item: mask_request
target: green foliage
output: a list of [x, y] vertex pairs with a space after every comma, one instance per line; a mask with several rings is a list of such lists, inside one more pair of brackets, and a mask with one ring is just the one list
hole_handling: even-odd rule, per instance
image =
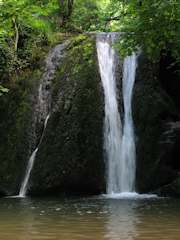
[[1, 97], [4, 92], [8, 92], [9, 90], [8, 89], [3, 87], [3, 86], [0, 85], [0, 95]]
[[96, 2], [96, 0], [76, 0], [74, 4], [74, 9], [72, 17], [72, 24], [84, 30], [93, 30], [97, 29], [97, 26], [99, 22], [99, 15], [100, 9]]
[[[50, 24], [41, 17], [46, 15], [51, 12], [53, 0], [45, 5], [38, 3], [40, 2], [30, 1], [31, 3], [30, 5], [28, 0], [6, 0], [0, 2], [0, 56], [1, 60], [0, 67], [0, 71], [2, 78], [7, 77], [8, 74], [11, 78], [12, 73], [18, 73], [25, 68], [29, 66], [30, 62], [30, 58], [33, 57], [33, 49], [37, 46], [37, 42], [41, 42], [41, 45], [47, 44], [49, 36], [51, 32], [50, 28]], [[54, 3], [53, 7], [57, 6]]]
[[[42, 6], [40, 7], [37, 5], [33, 5], [29, 4], [29, 1], [25, 0], [17, 0], [19, 1], [13, 0], [6, 0], [1, 2], [0, 7], [0, 14], [1, 12], [0, 19], [0, 28], [1, 26], [0, 37], [2, 38], [6, 38], [4, 37], [9, 36], [13, 37], [15, 33], [19, 30], [23, 32], [23, 26], [32, 27], [38, 28], [39, 27], [43, 25], [43, 24], [42, 20], [37, 17], [41, 14], [46, 15], [47, 15], [50, 10], [48, 9], [50, 8], [43, 9]], [[18, 29], [14, 28], [14, 24], [16, 24]], [[14, 22], [11, 20], [14, 19]]]
[[[40, 1], [28, 0], [2, 0], [0, 3], [0, 60], [1, 58], [0, 67], [0, 73], [3, 80], [1, 81], [7, 81], [7, 77], [11, 80], [13, 75], [18, 75], [28, 67], [34, 68], [38, 66], [39, 62], [41, 62], [44, 57], [44, 52], [46, 52], [49, 48], [62, 41], [63, 38], [68, 38], [67, 29], [65, 25], [60, 28], [59, 20], [60, 22], [61, 2], [63, 1], [57, 0], [53, 0], [49, 1], [45, 0]], [[75, 32], [77, 31], [72, 25], [68, 30]], [[68, 1], [64, 1], [66, 8]]]
[[[67, 0], [44, 0], [40, 1], [30, 0], [1, 0], [0, 5], [0, 72], [2, 79], [9, 75], [11, 79], [13, 74], [17, 74], [29, 66], [33, 68], [43, 59], [44, 53], [49, 47], [59, 43], [63, 37], [67, 37], [67, 31], [73, 32], [73, 34], [83, 31], [116, 31], [123, 32], [120, 37], [119, 44], [121, 47], [121, 56], [131, 55], [133, 51], [136, 51], [139, 46], [143, 47], [147, 52], [149, 57], [154, 61], [158, 61], [160, 57], [168, 52], [176, 59], [175, 64], [179, 65], [180, 32], [179, 29], [180, 13], [177, 0], [163, 0], [159, 1], [155, 0], [146, 0], [142, 1], [132, 0], [133, 1], [125, 0], [122, 1], [118, 0], [76, 0], [73, 4], [73, 10], [71, 13]], [[78, 44], [79, 41], [83, 40], [84, 36], [79, 37], [73, 44]], [[73, 15], [68, 17], [68, 13]], [[1, 84], [4, 85], [2, 80]]]
[[180, 18], [180, 10], [178, 1], [174, 0], [163, 0], [159, 1], [155, 0], [148, 1], [150, 0], [139, 1], [133, 0], [131, 1], [125, 1], [125, 5], [123, 14], [124, 16], [120, 21], [120, 25], [122, 26], [120, 30], [123, 33], [120, 38], [119, 42], [121, 46], [121, 54], [124, 58], [127, 55], [131, 55], [133, 51], [136, 51], [138, 46], [143, 47], [147, 52], [149, 57], [155, 62], [159, 61], [160, 57], [166, 55], [169, 51], [176, 60], [179, 56], [180, 46], [180, 30], [179, 26]]
[[[82, 61], [82, 59], [86, 62], [88, 62], [89, 67], [91, 67], [93, 63], [92, 55], [94, 51], [94, 47], [91, 42], [88, 42], [88, 37], [84, 35], [81, 35], [77, 37], [73, 38], [66, 48], [66, 52], [67, 50], [70, 57], [70, 58], [74, 63], [73, 75], [74, 74], [75, 74], [82, 70], [83, 66], [82, 64], [78, 64]], [[83, 54], [79, 54], [82, 52], [82, 47], [83, 49]], [[64, 67], [61, 71], [62, 72], [64, 71]], [[80, 57], [77, 57], [78, 56]]]
[[176, 61], [171, 64], [170, 65], [168, 68], [169, 69], [175, 66], [177, 70], [176, 69], [175, 74], [177, 71], [180, 76], [180, 57], [177, 57]]
[[67, 44], [69, 45], [65, 48], [68, 50], [69, 50], [78, 45], [82, 42], [87, 38], [85, 35], [79, 35], [78, 37], [74, 38], [73, 39], [70, 43], [71, 44]]

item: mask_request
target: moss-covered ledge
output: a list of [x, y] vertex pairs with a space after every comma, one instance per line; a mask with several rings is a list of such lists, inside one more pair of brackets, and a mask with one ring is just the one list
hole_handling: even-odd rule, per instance
[[160, 196], [172, 197], [176, 197], [180, 198], [180, 177], [179, 177], [176, 179], [171, 183], [162, 187], [163, 188], [158, 189], [157, 194]]

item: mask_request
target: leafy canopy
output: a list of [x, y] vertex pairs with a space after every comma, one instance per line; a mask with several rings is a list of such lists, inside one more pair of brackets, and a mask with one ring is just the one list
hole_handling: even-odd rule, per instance
[[[69, 28], [61, 23], [66, 21], [68, 16], [68, 26], [72, 25], [76, 27], [71, 29], [80, 28], [86, 31], [115, 31], [122, 32], [119, 42], [122, 56], [131, 55], [134, 50], [135, 52], [140, 45], [147, 51], [148, 55], [154, 62], [159, 61], [160, 58], [170, 52], [173, 57], [179, 62], [180, 42], [180, 32], [179, 28], [180, 14], [179, 0], [90, 0], [43, 0], [39, 1], [35, 0], [0, 0], [0, 56], [1, 60], [0, 67], [0, 72], [6, 73], [7, 71], [11, 72], [15, 69], [18, 69], [17, 65], [25, 68], [27, 60], [32, 53], [32, 50], [38, 41], [44, 41], [44, 36], [48, 36], [50, 40], [51, 31], [62, 32], [66, 32]], [[71, 2], [71, 8], [68, 7]], [[68, 9], [70, 10], [68, 14]]]
[[121, 12], [122, 17], [119, 23], [120, 28], [116, 30], [123, 32], [118, 43], [121, 45], [121, 54], [124, 58], [127, 55], [131, 55], [133, 51], [137, 51], [137, 47], [143, 47], [147, 52], [150, 58], [155, 62], [159, 61], [160, 58], [170, 52], [172, 57], [178, 60], [180, 49], [180, 4], [178, 0], [144, 0], [140, 1], [133, 0], [129, 1], [125, 1], [120, 12]]

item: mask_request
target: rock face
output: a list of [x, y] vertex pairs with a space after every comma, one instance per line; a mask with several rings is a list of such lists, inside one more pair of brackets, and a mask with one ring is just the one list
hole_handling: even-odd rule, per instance
[[103, 145], [102, 127], [103, 125], [103, 92], [98, 67], [96, 52], [96, 40], [95, 36], [89, 37], [80, 36], [73, 41], [67, 46], [65, 56], [60, 61], [58, 70], [52, 95], [51, 108], [51, 114], [43, 139], [36, 157], [29, 184], [29, 194], [33, 195], [42, 194], [93, 194], [100, 193], [104, 188], [104, 176]]
[[31, 154], [38, 145], [42, 134], [45, 119], [49, 113], [50, 116], [47, 127], [37, 153], [27, 192], [32, 195], [47, 194], [90, 194], [100, 193], [104, 188], [103, 134], [102, 132], [103, 120], [103, 92], [98, 67], [96, 49], [96, 39], [95, 35], [77, 37], [70, 42], [65, 53], [61, 52], [62, 45], [58, 45], [50, 51], [45, 60], [45, 67], [43, 71], [36, 70], [30, 77], [18, 81], [9, 94], [3, 96], [0, 100], [2, 101], [1, 109], [1, 122], [0, 126], [2, 143], [0, 145], [0, 195], [17, 195], [24, 177], [27, 163]]
[[160, 80], [161, 75], [159, 75], [159, 66], [153, 64], [147, 60], [147, 56], [145, 54], [141, 54], [138, 60], [138, 66], [136, 76], [136, 82], [134, 88], [134, 92], [132, 104], [133, 104], [133, 115], [135, 128], [136, 140], [137, 162], [137, 171], [136, 176], [137, 182], [136, 187], [139, 192], [145, 192], [152, 191], [174, 180], [179, 175], [180, 167], [180, 130], [179, 113], [176, 102], [172, 98], [166, 91]]
[[[46, 59], [46, 65], [44, 70], [37, 70], [28, 78], [18, 79], [15, 85], [11, 86], [11, 91], [6, 95], [0, 98], [0, 112], [1, 116], [0, 129], [0, 196], [9, 195], [17, 195], [25, 173], [28, 159], [35, 148], [39, 145], [33, 169], [30, 176], [27, 194], [31, 195], [64, 194], [98, 194], [105, 191], [105, 167], [103, 157], [103, 129], [104, 107], [104, 95], [99, 73], [96, 49], [96, 34], [82, 35], [71, 40], [64, 50], [60, 53], [62, 45], [57, 46], [51, 50]], [[132, 103], [136, 140], [137, 165], [136, 178], [136, 189], [140, 192], [154, 191], [159, 188], [158, 194], [179, 196], [180, 152], [180, 129], [179, 106], [180, 99], [176, 89], [179, 89], [177, 76], [173, 77], [173, 88], [169, 87], [170, 78], [173, 74], [165, 74], [166, 68], [161, 61], [160, 67], [151, 63], [147, 58], [146, 54], [142, 53], [139, 57]], [[119, 97], [119, 108], [123, 116], [121, 85], [123, 63], [118, 55], [115, 66], [118, 81], [117, 85]], [[44, 121], [49, 113], [50, 117], [40, 145], [39, 144], [43, 130]]]
[[171, 197], [169, 196], [178, 197], [179, 199], [180, 195], [180, 177], [179, 177], [176, 179], [171, 183], [159, 189], [158, 188], [157, 194], [161, 196], [164, 196]]
[[38, 86], [38, 82], [35, 76], [29, 78], [24, 81], [24, 79], [20, 79], [10, 87], [10, 91], [8, 95], [3, 95], [0, 100], [0, 114], [1, 118], [0, 125], [0, 195], [17, 195], [19, 190], [22, 179], [31, 150], [34, 147], [35, 139], [32, 140], [32, 136], [34, 135], [33, 126], [33, 118], [34, 108], [38, 94], [37, 92]]

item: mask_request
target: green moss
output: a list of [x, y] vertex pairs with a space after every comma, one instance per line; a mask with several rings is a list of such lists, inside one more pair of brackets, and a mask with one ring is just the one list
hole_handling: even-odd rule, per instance
[[39, 80], [41, 77], [43, 73], [43, 68], [44, 70], [43, 66], [41, 69], [36, 69], [33, 73], [33, 79]]
[[[11, 84], [9, 93], [1, 97], [0, 114], [1, 114], [0, 129], [1, 134], [0, 155], [0, 191], [10, 195], [18, 193], [24, 170], [26, 164], [29, 146], [29, 137], [32, 130], [32, 122], [33, 106], [35, 102], [35, 97], [37, 93], [37, 87], [38, 83], [37, 79], [24, 77], [25, 78], [18, 78], [13, 80], [13, 84]], [[32, 94], [34, 95], [32, 98]]]
[[[38, 193], [56, 190], [60, 188], [60, 192], [74, 189], [84, 192], [99, 193], [103, 188], [104, 178], [102, 141], [103, 141], [102, 131], [103, 113], [103, 96], [97, 62], [96, 49], [96, 41], [90, 37], [82, 35], [73, 39], [67, 47], [65, 51], [66, 57], [62, 58], [56, 78], [52, 96], [52, 113], [36, 158], [35, 164], [31, 175], [33, 180], [30, 183], [33, 189], [38, 191]], [[8, 94], [1, 97], [1, 103], [0, 108], [1, 116], [0, 129], [1, 133], [0, 156], [0, 191], [1, 195], [5, 193], [9, 195], [18, 193], [27, 163], [32, 131], [32, 122], [33, 108], [36, 101], [38, 85], [38, 81], [42, 74], [42, 64], [35, 61], [33, 67], [40, 67], [30, 74], [33, 77], [27, 78], [28, 77], [14, 79]]]
[[72, 39], [70, 43], [67, 47], [66, 50], [70, 50], [70, 49], [75, 47], [85, 40], [86, 40], [87, 36], [83, 35], [80, 35]]
[[158, 189], [157, 194], [160, 196], [176, 197], [180, 197], [180, 177], [179, 177], [176, 179], [171, 183], [162, 187], [163, 188]]
[[[56, 194], [64, 191], [66, 192], [74, 190], [85, 192], [98, 193], [104, 189], [104, 175], [103, 142], [102, 130], [103, 122], [103, 90], [101, 86], [101, 82], [97, 64], [96, 45], [96, 39], [86, 36], [81, 36], [71, 40], [65, 51], [66, 57], [61, 60], [58, 74], [57, 74], [52, 97], [52, 109], [56, 109], [48, 121], [48, 125], [41, 145], [36, 157], [36, 161], [31, 176], [31, 192], [41, 192], [56, 191]], [[39, 175], [39, 168], [43, 169]]]

